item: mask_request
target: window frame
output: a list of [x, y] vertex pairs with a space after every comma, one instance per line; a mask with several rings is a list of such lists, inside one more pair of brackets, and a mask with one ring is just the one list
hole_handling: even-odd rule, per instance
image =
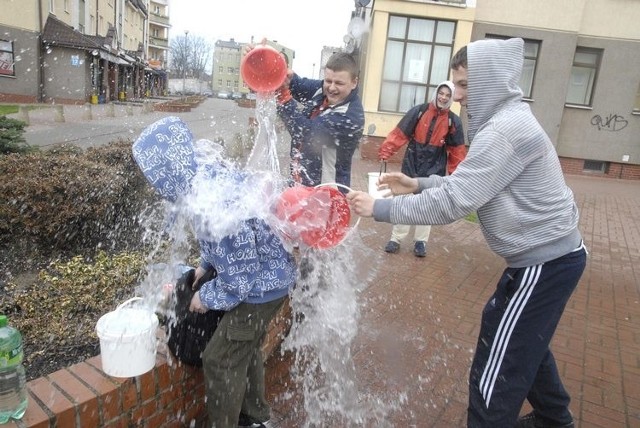
[[[379, 90], [378, 111], [388, 113], [405, 113], [412, 107], [419, 104], [429, 102], [434, 91], [440, 82], [430, 83], [434, 68], [434, 63], [437, 59], [435, 53], [438, 47], [444, 47], [449, 49], [449, 60], [453, 54], [457, 25], [457, 20], [441, 19], [434, 17], [425, 17], [397, 14], [390, 14], [388, 18], [388, 27], [385, 41], [384, 64], [387, 64], [390, 43], [402, 42], [402, 55], [398, 79], [385, 78], [383, 71]], [[406, 66], [408, 59], [408, 45], [418, 46], [427, 45], [430, 49], [426, 76], [419, 82], [407, 78]], [[427, 41], [423, 40], [413, 39], [409, 36], [412, 26], [412, 21], [430, 21], [434, 24], [431, 39]], [[402, 108], [403, 87], [411, 87], [424, 88], [425, 99], [418, 99], [407, 108]], [[399, 18], [406, 19], [403, 38], [392, 36], [388, 33], [392, 30], [391, 20]], [[452, 24], [451, 39], [446, 42], [438, 41], [438, 27], [441, 23]], [[395, 107], [391, 110], [389, 101], [383, 102], [383, 98], [388, 98], [387, 90], [392, 91], [396, 99], [393, 103]], [[446, 79], [450, 77], [449, 61], [446, 63]]]
[[[2, 60], [2, 62], [7, 64], [9, 68], [0, 68], [0, 77], [16, 77], [15, 62], [15, 49], [14, 42], [9, 40], [0, 39], [0, 59], [6, 58], [6, 60]], [[10, 50], [4, 49], [6, 45]]]
[[[565, 96], [565, 106], [585, 107], [589, 108], [593, 106], [594, 95], [596, 90], [598, 78], [604, 52], [604, 49], [581, 46], [576, 46], [572, 63], [571, 70], [569, 77], [570, 80], [567, 86], [567, 93]], [[587, 103], [581, 103], [573, 102], [568, 100], [572, 82], [574, 79], [574, 71], [577, 67], [582, 68], [588, 68], [593, 70], [587, 91], [589, 94]], [[592, 54], [596, 54], [596, 63], [592, 64], [580, 62], [576, 62], [576, 57], [578, 53]], [[583, 98], [586, 98], [586, 93]]]

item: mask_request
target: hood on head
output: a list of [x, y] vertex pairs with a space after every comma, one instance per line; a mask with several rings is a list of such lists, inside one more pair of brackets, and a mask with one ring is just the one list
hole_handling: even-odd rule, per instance
[[436, 88], [432, 96], [431, 101], [436, 108], [438, 107], [437, 102], [437, 98], [439, 89], [443, 86], [445, 86], [449, 88], [451, 92], [451, 96], [448, 102], [442, 107], [445, 109], [450, 109], [450, 108], [453, 103], [454, 88], [455, 89], [453, 82], [446, 80], [448, 81], [441, 82]]
[[197, 167], [193, 143], [193, 136], [185, 123], [177, 117], [170, 116], [157, 121], [145, 128], [133, 145], [132, 150], [134, 159], [147, 180], [163, 198], [171, 202], [175, 202], [179, 196], [184, 194], [189, 190], [191, 182], [196, 173]]
[[524, 52], [524, 42], [520, 37], [506, 40], [489, 39], [472, 42], [467, 47], [467, 75], [468, 85], [467, 98], [468, 132], [471, 141], [479, 128], [507, 103], [520, 102], [522, 98], [522, 92], [519, 86], [519, 82], [523, 66]]

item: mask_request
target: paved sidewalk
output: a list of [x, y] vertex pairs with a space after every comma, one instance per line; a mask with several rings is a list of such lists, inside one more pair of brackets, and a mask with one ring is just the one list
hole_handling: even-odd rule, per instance
[[[397, 255], [385, 254], [382, 249], [389, 237], [391, 226], [364, 218], [357, 227], [363, 244], [371, 249], [372, 259], [353, 261], [354, 265], [370, 268], [374, 279], [358, 297], [361, 313], [357, 334], [351, 349], [359, 391], [394, 402], [400, 396], [405, 398], [397, 410], [389, 412], [386, 422], [395, 427], [461, 427], [465, 425], [467, 398], [467, 376], [477, 337], [480, 313], [504, 267], [504, 262], [489, 250], [477, 224], [461, 220], [449, 225], [432, 227], [426, 259], [413, 257], [411, 243], [405, 242]], [[580, 227], [590, 254], [584, 275], [565, 312], [552, 344], [562, 377], [573, 398], [571, 407], [580, 428], [640, 427], [640, 182], [567, 175], [567, 182], [574, 191], [581, 214]], [[28, 143], [45, 146], [66, 141], [86, 147], [111, 141], [116, 137], [135, 139], [144, 127], [169, 113], [145, 113], [140, 106], [114, 105], [115, 117], [107, 116], [109, 106], [99, 105], [92, 108], [93, 117], [88, 121], [83, 106], [65, 106], [65, 123], [58, 123], [45, 111], [32, 113], [26, 135]], [[192, 112], [176, 114], [187, 122], [196, 138], [232, 138], [237, 132], [244, 133], [253, 109], [240, 109], [230, 100], [209, 99]], [[301, 393], [292, 386], [289, 376], [293, 357], [288, 354], [270, 359], [267, 369], [269, 394], [279, 427], [298, 428], [305, 422]], [[377, 171], [377, 164], [360, 159], [356, 152], [352, 188], [366, 191], [368, 171]]]
[[[73, 144], [83, 148], [99, 146], [118, 139], [126, 139], [134, 141], [144, 128], [163, 117], [174, 115], [186, 121], [195, 137], [216, 140], [233, 141], [238, 132], [245, 132], [250, 117], [254, 115], [254, 110], [249, 108], [241, 108], [232, 100], [208, 98], [199, 106], [186, 113], [178, 113], [156, 112], [140, 103], [115, 103], [91, 105], [38, 105], [39, 109], [29, 110], [29, 125], [26, 129], [25, 136], [26, 142], [31, 145], [45, 148], [62, 143]], [[24, 120], [20, 112], [8, 116], [15, 119]], [[151, 99], [151, 103], [167, 101], [164, 99]]]
[[[363, 242], [377, 253], [379, 258], [362, 262], [379, 265], [372, 283], [359, 297], [362, 313], [357, 336], [351, 348], [360, 392], [393, 400], [406, 393], [406, 399], [397, 410], [389, 413], [387, 420], [393, 427], [462, 427], [466, 425], [467, 377], [477, 337], [481, 312], [504, 268], [504, 262], [489, 250], [477, 224], [461, 220], [449, 225], [433, 227], [425, 260], [413, 256], [411, 242], [403, 243], [399, 254], [385, 254], [382, 249], [390, 234], [390, 226], [366, 218], [359, 226]], [[640, 427], [640, 182], [567, 175], [567, 182], [574, 192], [581, 212], [580, 226], [590, 253], [586, 270], [566, 309], [552, 344], [564, 382], [573, 399], [571, 406], [578, 426], [585, 428]], [[288, 375], [292, 355], [271, 358], [268, 366], [270, 395], [280, 427], [299, 427], [305, 419], [300, 390], [294, 392]], [[367, 171], [377, 171], [375, 163], [359, 160], [354, 163], [354, 189], [367, 190]]]

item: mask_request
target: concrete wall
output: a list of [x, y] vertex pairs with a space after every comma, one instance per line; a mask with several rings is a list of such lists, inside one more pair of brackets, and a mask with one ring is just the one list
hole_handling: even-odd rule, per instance
[[581, 46], [603, 49], [604, 53], [593, 96], [593, 108], [565, 108], [560, 129], [557, 148], [559, 155], [563, 156], [613, 162], [626, 162], [640, 165], [640, 115], [632, 113], [638, 88], [640, 84], [640, 41], [630, 41], [583, 37], [578, 37], [577, 44]]
[[508, 37], [519, 37], [541, 41], [541, 45], [532, 90], [532, 99], [528, 101], [533, 112], [553, 142], [557, 144], [564, 111], [565, 98], [575, 50], [577, 37], [576, 33], [558, 32], [496, 24], [478, 23], [473, 27], [472, 40], [484, 39], [487, 34], [498, 35]]
[[90, 67], [91, 59], [86, 52], [73, 49], [54, 47], [44, 52], [44, 91], [45, 99], [48, 103], [54, 101], [58, 103], [76, 102], [81, 103], [89, 102], [92, 90], [91, 85], [89, 80], [91, 73]]
[[[543, 0], [532, 2], [525, 0], [486, 0], [478, 2], [472, 40], [482, 39], [489, 34], [540, 40], [541, 44], [530, 103], [532, 110], [556, 146], [559, 156], [563, 157], [640, 165], [640, 113], [633, 113], [640, 85], [640, 2], [625, 0], [569, 0], [562, 2]], [[564, 106], [575, 50], [577, 46], [601, 49], [603, 54], [594, 89], [592, 106]]]
[[40, 48], [39, 37], [37, 32], [1, 25], [0, 26], [0, 37], [4, 40], [13, 41], [14, 57], [15, 64], [14, 66], [15, 76], [10, 76], [0, 75], [0, 102], [16, 102], [21, 103], [38, 101], [38, 92], [40, 77], [40, 70], [38, 58]]

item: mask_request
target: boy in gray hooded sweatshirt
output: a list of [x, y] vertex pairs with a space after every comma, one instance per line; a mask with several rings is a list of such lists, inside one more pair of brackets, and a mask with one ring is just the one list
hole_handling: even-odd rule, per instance
[[[587, 254], [578, 227], [578, 211], [571, 190], [566, 186], [555, 148], [523, 99], [518, 85], [523, 63], [523, 39], [476, 41], [461, 49], [452, 59], [451, 66], [455, 89], [454, 100], [467, 108], [470, 151], [452, 175], [411, 178], [401, 173], [385, 174], [379, 180], [379, 187], [401, 196], [390, 199], [374, 199], [364, 192], [351, 192], [348, 196], [352, 209], [360, 216], [372, 216], [378, 221], [407, 224], [448, 224], [477, 210], [481, 229], [491, 249], [506, 260], [507, 266], [483, 312], [478, 342], [470, 373], [468, 427], [574, 427], [569, 407], [570, 398], [563, 386], [549, 345], [566, 304], [585, 268]], [[525, 398], [532, 404], [534, 411], [518, 419]]]

